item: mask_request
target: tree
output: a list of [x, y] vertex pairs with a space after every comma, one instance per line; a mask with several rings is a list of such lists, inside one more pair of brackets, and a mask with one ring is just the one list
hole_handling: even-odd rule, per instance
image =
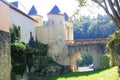
[[13, 24], [11, 28], [10, 27], [11, 39], [11, 62], [12, 66], [11, 79], [15, 79], [16, 77], [16, 75], [21, 75], [21, 77], [26, 69], [26, 62], [25, 57], [26, 45], [24, 43], [20, 42], [20, 30], [18, 26], [17, 28], [17, 26]]
[[[119, 2], [120, 2], [119, 0], [90, 0], [96, 3], [101, 7], [103, 8], [106, 13], [112, 20], [119, 30], [120, 28], [120, 6]], [[80, 7], [85, 5], [86, 4], [88, 0], [78, 0], [79, 4], [80, 2]]]
[[113, 21], [112, 23], [110, 19], [107, 15], [102, 15], [98, 14], [98, 16], [93, 18], [89, 18], [89, 16], [81, 16], [82, 18], [80, 21], [72, 23], [75, 25], [73, 25], [74, 27], [74, 39], [76, 40], [80, 39], [84, 39], [99, 38], [107, 38], [112, 34], [113, 34], [116, 29], [114, 23], [113, 25]]
[[80, 54], [77, 58], [77, 65], [83, 67], [84, 66], [88, 66], [93, 63], [93, 60], [91, 55], [86, 53], [82, 53], [84, 54]]
[[119, 51], [120, 47], [120, 30], [119, 30], [115, 32], [110, 38], [107, 44], [108, 49], [109, 47], [110, 53], [110, 65], [118, 65], [118, 70], [119, 76], [120, 78], [120, 49]]
[[17, 41], [20, 42], [20, 30], [14, 23], [10, 29], [11, 39], [11, 43], [13, 43]]
[[[119, 5], [120, 1], [120, 0], [90, 0], [96, 3], [101, 7], [103, 8], [106, 13], [112, 20], [116, 26], [119, 31], [120, 29], [120, 3]], [[109, 41], [108, 44], [111, 43], [113, 45], [115, 45], [115, 46], [110, 47], [112, 46], [110, 44], [109, 47], [110, 45], [109, 49], [112, 50], [111, 53], [112, 52], [111, 54], [113, 59], [114, 59], [118, 56], [119, 48], [116, 48], [116, 46], [117, 45], [120, 43], [119, 39], [118, 41], [119, 37], [120, 36], [116, 36], [115, 40], [114, 37], [112, 39], [111, 37]], [[78, 0], [78, 1], [80, 4], [80, 6], [84, 6], [85, 4], [88, 0]], [[117, 64], [118, 66], [119, 78], [120, 76], [120, 64]], [[117, 62], [119, 62], [120, 58], [120, 57], [118, 57]], [[113, 49], [117, 50], [113, 52], [112, 51], [113, 51]], [[118, 55], [115, 55], [116, 54]], [[114, 55], [116, 56], [113, 56]]]

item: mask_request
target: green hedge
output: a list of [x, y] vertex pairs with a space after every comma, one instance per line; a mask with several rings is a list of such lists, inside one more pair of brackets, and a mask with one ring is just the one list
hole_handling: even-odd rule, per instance
[[109, 68], [109, 59], [110, 61], [109, 55], [103, 55], [101, 58], [100, 62], [100, 66], [102, 69], [105, 68]]

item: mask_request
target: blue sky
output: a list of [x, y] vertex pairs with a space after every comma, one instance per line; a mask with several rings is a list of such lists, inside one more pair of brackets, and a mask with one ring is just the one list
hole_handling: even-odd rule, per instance
[[[74, 12], [78, 7], [78, 3], [77, 0], [6, 0], [9, 2], [19, 1], [20, 5], [23, 7], [25, 12], [28, 13], [28, 12], [32, 6], [32, 5], [36, 5], [35, 6], [38, 12], [38, 14], [43, 16], [44, 18], [45, 21], [47, 18], [47, 13], [55, 6], [53, 5], [57, 5], [61, 11], [62, 12], [64, 13], [65, 12], [69, 15], [67, 16], [72, 16]], [[103, 11], [99, 9], [94, 7], [93, 9], [92, 9], [94, 13], [92, 13], [88, 12], [88, 9], [87, 8], [83, 9], [82, 8], [80, 14], [85, 15], [92, 15], [93, 16], [100, 12], [104, 12]]]

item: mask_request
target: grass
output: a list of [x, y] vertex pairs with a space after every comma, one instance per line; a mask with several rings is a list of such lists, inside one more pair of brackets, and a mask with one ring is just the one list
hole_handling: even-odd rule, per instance
[[53, 76], [49, 77], [41, 76], [31, 75], [31, 79], [29, 80], [120, 80], [120, 78], [118, 78], [117, 69], [117, 67], [113, 67], [109, 69], [100, 70], [96, 70], [87, 72], [72, 72], [64, 74], [57, 76]]

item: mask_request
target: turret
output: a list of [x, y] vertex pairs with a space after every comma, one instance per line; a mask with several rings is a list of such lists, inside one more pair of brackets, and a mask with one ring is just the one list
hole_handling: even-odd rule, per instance
[[36, 24], [37, 28], [38, 27], [42, 26], [42, 18], [44, 18], [40, 15], [38, 15], [37, 11], [34, 5], [33, 5], [30, 10], [28, 14], [29, 15], [33, 18], [38, 21]]
[[64, 28], [64, 22], [65, 22], [64, 18], [64, 14], [62, 14], [58, 7], [55, 5], [52, 9], [48, 14], [48, 21], [49, 25], [53, 25], [57, 27], [58, 26], [63, 26]]
[[55, 5], [52, 9], [48, 14], [48, 44], [49, 48], [48, 51], [48, 55], [52, 57], [57, 63], [64, 65], [69, 65], [70, 61], [69, 63], [68, 52], [66, 42], [66, 38], [65, 27], [65, 23], [64, 14], [62, 14], [58, 7]]
[[69, 18], [67, 14], [68, 13], [64, 13], [65, 22], [66, 30], [66, 40], [74, 40], [73, 31], [73, 22], [68, 19]]

